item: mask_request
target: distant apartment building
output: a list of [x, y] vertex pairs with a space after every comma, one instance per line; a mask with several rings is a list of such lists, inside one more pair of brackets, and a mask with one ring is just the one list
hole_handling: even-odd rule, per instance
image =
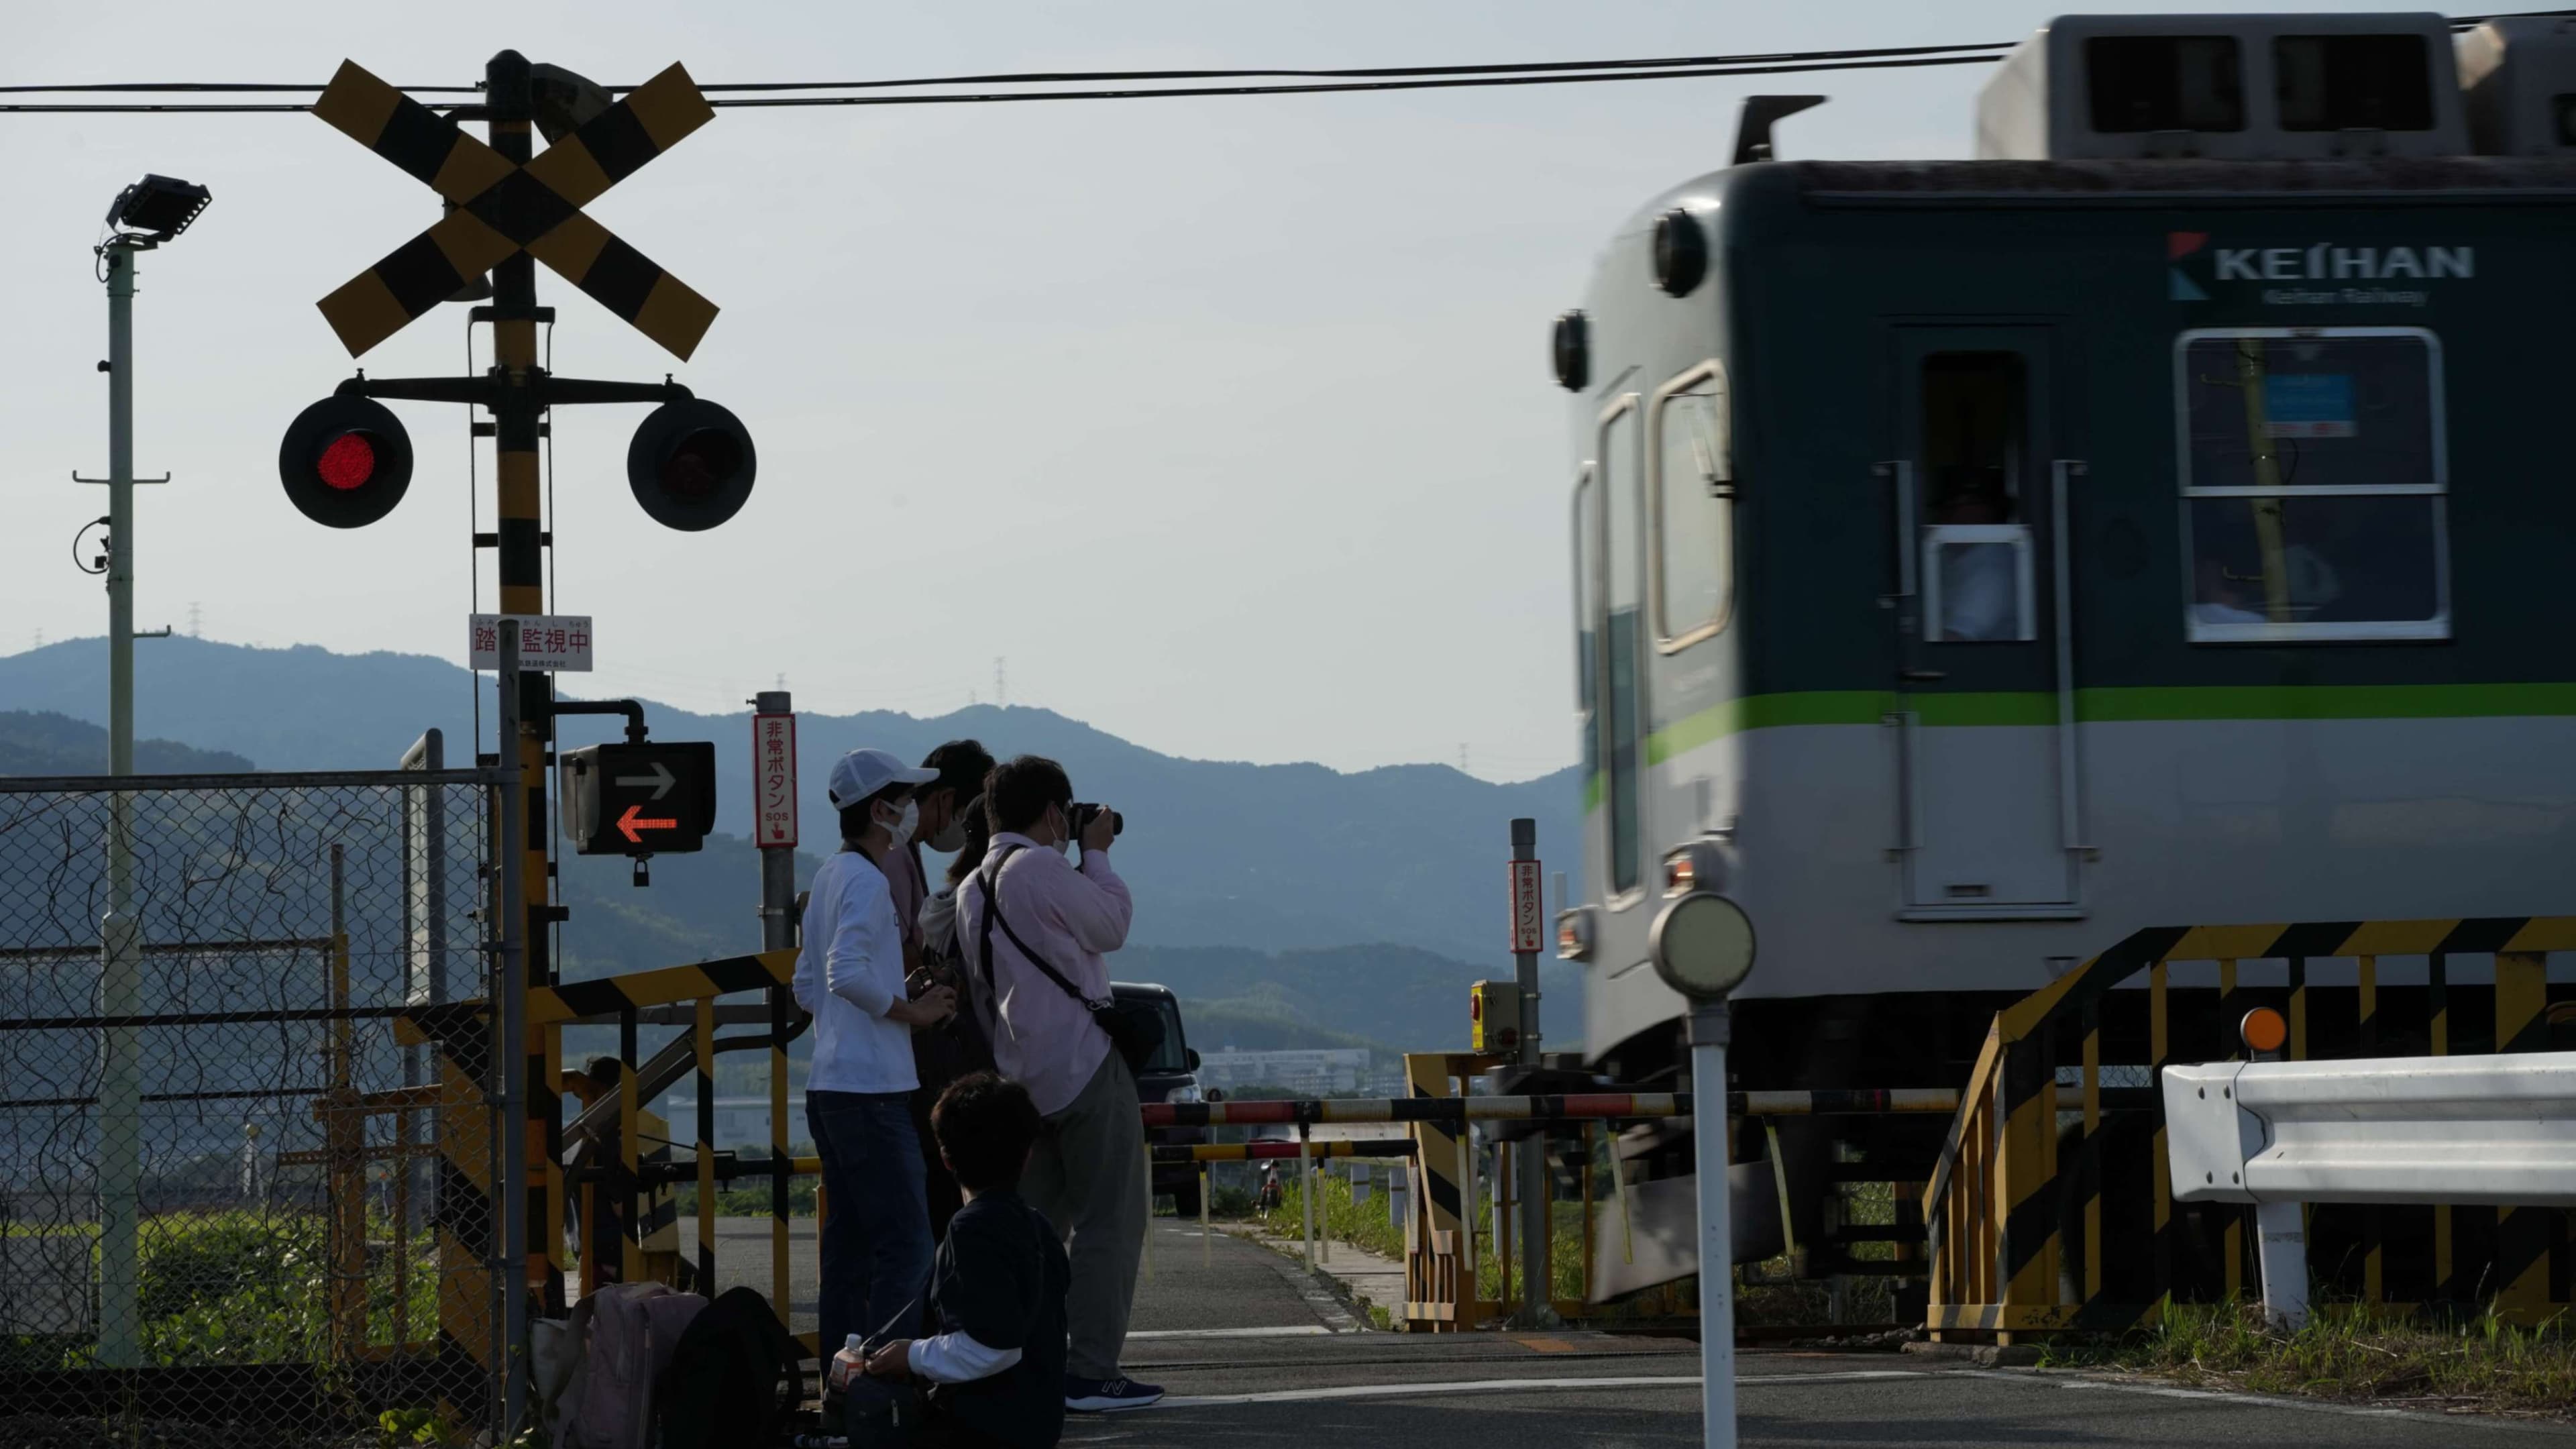
[[[718, 1148], [760, 1155], [770, 1140], [769, 1097], [763, 1096], [719, 1096], [714, 1099], [714, 1142]], [[684, 1149], [696, 1141], [697, 1109], [694, 1091], [669, 1093], [650, 1108], [667, 1119], [673, 1140]], [[809, 1141], [803, 1091], [794, 1089], [788, 1096], [786, 1134], [791, 1145]]]
[[1221, 1050], [1203, 1052], [1197, 1076], [1201, 1087], [1234, 1091], [1246, 1087], [1271, 1087], [1313, 1096], [1355, 1093], [1372, 1084], [1372, 1053], [1365, 1048], [1345, 1049], [1249, 1051]]

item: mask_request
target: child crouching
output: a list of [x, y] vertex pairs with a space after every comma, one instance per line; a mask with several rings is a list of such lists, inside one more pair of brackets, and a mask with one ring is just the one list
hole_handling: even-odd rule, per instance
[[1052, 1449], [1063, 1431], [1068, 1271], [1066, 1252], [1046, 1219], [1018, 1196], [1017, 1185], [1043, 1124], [1030, 1096], [1019, 1084], [985, 1071], [961, 1078], [944, 1091], [930, 1114], [934, 1139], [966, 1200], [936, 1252], [929, 1303], [940, 1332], [932, 1338], [891, 1341], [868, 1359], [867, 1373], [886, 1378], [918, 1377], [930, 1383], [925, 1441], [942, 1449]]

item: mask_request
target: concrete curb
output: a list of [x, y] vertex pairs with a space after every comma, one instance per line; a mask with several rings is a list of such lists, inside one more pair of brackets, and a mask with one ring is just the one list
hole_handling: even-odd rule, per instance
[[1903, 1344], [1900, 1351], [1905, 1354], [1938, 1360], [1963, 1362], [1982, 1367], [2028, 1367], [2038, 1365], [2041, 1355], [2038, 1347], [2030, 1345], [1969, 1344], [1922, 1341]]

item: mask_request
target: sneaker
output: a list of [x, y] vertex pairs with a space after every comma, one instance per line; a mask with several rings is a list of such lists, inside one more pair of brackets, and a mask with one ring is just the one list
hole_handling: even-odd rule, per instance
[[1071, 1412], [1109, 1412], [1142, 1408], [1159, 1401], [1164, 1395], [1162, 1387], [1138, 1382], [1124, 1377], [1096, 1380], [1067, 1375], [1065, 1379], [1065, 1407]]

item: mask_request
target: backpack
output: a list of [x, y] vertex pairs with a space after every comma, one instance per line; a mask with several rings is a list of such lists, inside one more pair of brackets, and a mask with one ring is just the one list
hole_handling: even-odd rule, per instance
[[803, 1348], [779, 1322], [767, 1299], [755, 1289], [737, 1286], [724, 1292], [690, 1323], [681, 1338], [663, 1396], [663, 1449], [722, 1449], [771, 1443], [783, 1434], [804, 1400]]
[[702, 1296], [676, 1293], [659, 1282], [608, 1285], [581, 1300], [574, 1308], [565, 1338], [575, 1365], [558, 1401], [561, 1415], [556, 1441], [566, 1449], [645, 1449], [650, 1442], [655, 1381], [670, 1365], [690, 1326], [709, 1306]]

